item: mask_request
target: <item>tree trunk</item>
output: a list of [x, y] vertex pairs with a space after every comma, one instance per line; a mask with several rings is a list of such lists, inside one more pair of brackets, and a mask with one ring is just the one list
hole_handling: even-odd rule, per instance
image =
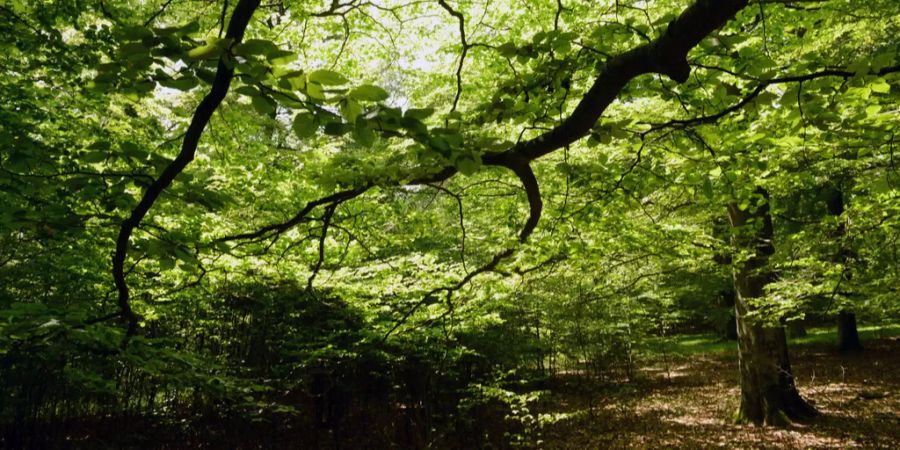
[[[837, 346], [839, 351], [859, 351], [863, 350], [858, 334], [855, 313], [842, 309], [837, 315]], [[835, 256], [835, 261], [844, 265], [841, 282], [850, 280], [852, 276], [850, 270], [846, 267], [853, 252], [844, 241], [846, 230], [845, 224], [841, 222], [835, 231], [834, 236], [839, 242], [838, 252]], [[842, 189], [838, 186], [833, 186], [827, 191], [826, 204], [828, 214], [832, 216], [841, 216], [846, 208]]]
[[803, 322], [798, 320], [794, 320], [787, 323], [789, 337], [795, 338], [807, 336], [807, 331]]
[[863, 350], [858, 334], [856, 322], [856, 317], [854, 313], [846, 311], [842, 311], [837, 315], [838, 334], [837, 332], [838, 342], [838, 351], [858, 351]]
[[737, 340], [738, 338], [737, 321], [735, 315], [732, 314], [729, 319], [726, 325], [725, 334], [725, 338], [728, 340]]
[[[734, 314], [735, 296], [735, 292], [732, 290], [721, 291], [721, 295], [720, 297], [722, 305], [730, 309], [730, 312], [727, 320], [724, 325], [724, 338], [727, 340], [737, 340], [738, 337], [737, 332], [737, 322]], [[730, 264], [730, 255], [729, 260], [728, 264]]]
[[741, 378], [741, 403], [736, 416], [736, 422], [763, 425], [785, 425], [794, 420], [810, 419], [819, 413], [801, 397], [795, 385], [788, 356], [786, 335], [783, 327], [748, 317], [756, 308], [753, 301], [764, 296], [766, 285], [775, 278], [768, 265], [768, 259], [774, 252], [772, 219], [769, 210], [768, 193], [759, 187], [756, 192], [759, 198], [755, 204], [742, 211], [735, 203], [728, 207], [733, 233], [733, 242], [738, 249], [749, 250], [749, 256], [737, 259], [734, 271], [735, 296], [735, 312], [738, 332], [739, 366]]

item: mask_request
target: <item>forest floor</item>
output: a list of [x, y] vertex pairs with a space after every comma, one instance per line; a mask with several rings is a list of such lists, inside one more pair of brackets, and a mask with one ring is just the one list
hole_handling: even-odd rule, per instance
[[583, 383], [572, 381], [563, 389], [554, 390], [549, 400], [550, 412], [574, 414], [569, 418], [542, 429], [542, 448], [561, 449], [640, 448], [734, 448], [845, 449], [849, 448], [900, 449], [900, 337], [894, 328], [884, 333], [868, 330], [863, 332], [865, 351], [843, 355], [833, 350], [833, 333], [815, 331], [791, 344], [790, 350], [795, 378], [802, 395], [813, 403], [823, 415], [812, 422], [779, 429], [734, 424], [729, 421], [739, 403], [737, 359], [734, 343], [725, 343], [709, 338], [681, 339], [638, 372], [635, 382], [612, 389], [586, 388]]

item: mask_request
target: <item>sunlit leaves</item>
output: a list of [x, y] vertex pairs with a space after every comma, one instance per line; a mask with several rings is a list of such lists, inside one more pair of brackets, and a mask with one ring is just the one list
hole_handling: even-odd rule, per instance
[[337, 72], [325, 69], [319, 69], [309, 73], [308, 77], [309, 81], [325, 86], [331, 86], [348, 84], [349, 80], [341, 74]]
[[234, 54], [240, 56], [267, 56], [277, 51], [278, 47], [272, 42], [268, 40], [258, 39], [250, 39], [236, 45], [233, 49]]
[[386, 100], [388, 97], [387, 91], [375, 85], [364, 84], [351, 90], [348, 95], [349, 97], [357, 100], [366, 101], [378, 102]]
[[340, 106], [341, 115], [344, 117], [347, 122], [352, 123], [356, 121], [358, 117], [362, 114], [363, 110], [362, 106], [356, 101], [351, 98], [348, 98], [341, 101]]
[[872, 92], [880, 94], [888, 94], [890, 91], [890, 85], [882, 78], [876, 78], [869, 84], [869, 88], [870, 88]]
[[195, 77], [191, 76], [185, 76], [175, 79], [164, 79], [159, 81], [159, 85], [169, 88], [185, 91], [191, 90], [199, 84], [199, 80]]
[[212, 59], [216, 59], [224, 53], [232, 43], [232, 39], [211, 38], [207, 40], [207, 44], [193, 48], [186, 53], [187, 58], [195, 60]]

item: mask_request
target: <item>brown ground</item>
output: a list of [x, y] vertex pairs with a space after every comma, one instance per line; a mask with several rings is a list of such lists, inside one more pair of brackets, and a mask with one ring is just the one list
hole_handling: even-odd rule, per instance
[[900, 338], [866, 341], [866, 350], [858, 354], [838, 354], [828, 347], [810, 345], [791, 349], [792, 364], [799, 389], [823, 413], [822, 417], [809, 424], [800, 424], [784, 429], [732, 425], [728, 420], [738, 406], [738, 385], [736, 356], [733, 352], [700, 354], [670, 362], [667, 374], [663, 361], [642, 372], [641, 381], [605, 393], [585, 394], [586, 389], [569, 389], [551, 396], [551, 410], [557, 412], [579, 412], [575, 418], [561, 421], [543, 429], [543, 449], [660, 448], [718, 448], [841, 449], [854, 448], [877, 449], [900, 449]]

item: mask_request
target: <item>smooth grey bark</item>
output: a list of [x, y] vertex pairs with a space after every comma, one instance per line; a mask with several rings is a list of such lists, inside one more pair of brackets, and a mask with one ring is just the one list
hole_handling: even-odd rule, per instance
[[774, 233], [769, 207], [768, 193], [763, 188], [757, 188], [757, 202], [743, 211], [735, 204], [729, 205], [728, 210], [733, 232], [733, 243], [737, 249], [749, 250], [749, 257], [741, 258], [734, 267], [735, 301], [735, 314], [737, 323], [741, 393], [741, 402], [735, 418], [737, 422], [764, 425], [784, 425], [796, 420], [810, 419], [819, 413], [801, 397], [796, 387], [788, 356], [786, 335], [783, 326], [767, 324], [747, 317], [755, 310], [754, 300], [765, 296], [765, 288], [774, 278], [774, 274], [769, 267], [768, 260], [775, 250], [773, 241]]

